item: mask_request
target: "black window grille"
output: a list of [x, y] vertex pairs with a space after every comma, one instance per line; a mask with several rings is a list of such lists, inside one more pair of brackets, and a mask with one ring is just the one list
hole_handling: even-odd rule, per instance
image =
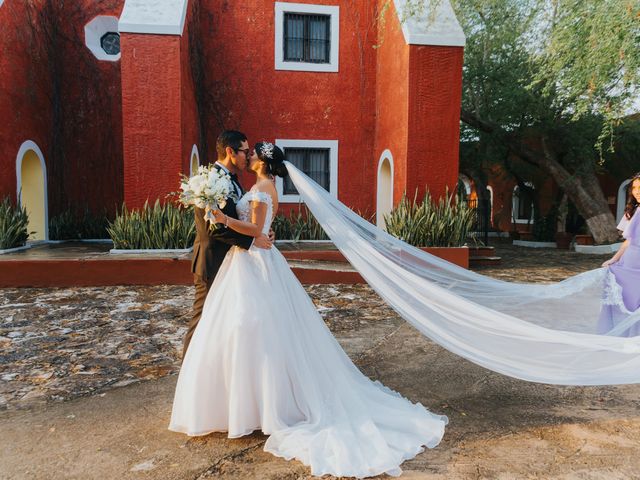
[[[319, 184], [328, 192], [330, 188], [330, 149], [302, 148], [285, 148], [285, 156], [287, 160]], [[288, 176], [284, 180], [283, 193], [289, 195], [298, 195], [298, 192]]]
[[120, 53], [120, 37], [118, 33], [114, 32], [108, 32], [100, 38], [100, 42], [102, 49], [109, 55], [116, 55]]
[[284, 60], [291, 62], [324, 63], [330, 63], [330, 57], [331, 19], [330, 15], [301, 14], [297, 13], [284, 13]]

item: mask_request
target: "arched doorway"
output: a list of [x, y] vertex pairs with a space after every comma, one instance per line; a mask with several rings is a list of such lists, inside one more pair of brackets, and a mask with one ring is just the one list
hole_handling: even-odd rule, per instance
[[48, 240], [48, 210], [46, 166], [42, 152], [34, 141], [25, 141], [20, 148], [16, 160], [17, 190], [17, 196], [20, 204], [26, 208], [29, 218], [28, 232], [31, 232], [29, 240]]
[[190, 176], [191, 176], [197, 173], [199, 165], [200, 165], [199, 155], [197, 145], [193, 145], [193, 146], [190, 159]]
[[627, 187], [631, 180], [627, 179], [627, 180], [623, 181], [620, 186], [618, 190], [617, 201], [616, 218], [616, 222], [619, 222], [622, 218], [625, 209], [627, 198]]
[[379, 160], [377, 178], [377, 192], [376, 215], [376, 223], [378, 227], [385, 228], [384, 215], [390, 213], [393, 207], [393, 158], [390, 150], [385, 150], [382, 154]]

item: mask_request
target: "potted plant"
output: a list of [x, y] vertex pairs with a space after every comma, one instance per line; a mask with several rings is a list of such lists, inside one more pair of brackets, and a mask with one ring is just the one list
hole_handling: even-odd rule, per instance
[[574, 240], [577, 245], [593, 245], [594, 241], [593, 236], [589, 232], [588, 227], [585, 223], [580, 229], [578, 234], [575, 235]]
[[473, 224], [475, 212], [465, 201], [447, 194], [438, 200], [433, 199], [428, 191], [420, 202], [415, 198], [411, 202], [405, 195], [396, 207], [384, 217], [387, 232], [396, 237], [427, 252], [468, 268], [469, 250], [465, 245]]

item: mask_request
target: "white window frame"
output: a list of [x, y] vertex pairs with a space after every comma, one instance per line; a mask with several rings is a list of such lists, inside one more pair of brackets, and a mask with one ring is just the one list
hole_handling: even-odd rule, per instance
[[99, 60], [116, 62], [120, 60], [121, 56], [121, 52], [114, 55], [108, 53], [102, 48], [101, 39], [107, 33], [119, 33], [118, 26], [118, 17], [112, 16], [106, 16], [100, 15], [95, 17], [84, 26], [85, 40], [85, 45], [93, 54]]
[[[282, 70], [318, 72], [339, 72], [339, 6], [319, 5], [282, 2], [275, 2], [275, 70]], [[284, 60], [284, 13], [316, 14], [321, 15], [330, 15], [331, 20], [330, 57], [328, 63], [293, 62]]]
[[[330, 172], [329, 193], [337, 199], [338, 189], [338, 140], [322, 140], [276, 139], [275, 144], [282, 149], [289, 148], [307, 148], [312, 149], [316, 148], [329, 149], [329, 164]], [[276, 187], [280, 203], [303, 203], [303, 199], [300, 195], [288, 194], [284, 195], [284, 183], [282, 178], [276, 176]]]
[[[516, 185], [513, 190], [512, 199], [512, 222], [518, 224], [533, 224], [535, 216], [535, 205], [532, 201], [531, 212], [531, 219], [521, 219], [516, 216], [519, 210], [519, 205], [520, 199], [516, 192], [519, 191], [519, 187], [520, 186]], [[524, 184], [533, 190], [536, 190], [532, 182], [526, 182]]]

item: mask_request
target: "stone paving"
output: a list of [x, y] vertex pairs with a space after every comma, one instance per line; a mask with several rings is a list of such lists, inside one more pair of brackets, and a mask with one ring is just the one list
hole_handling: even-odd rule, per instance
[[[222, 433], [192, 440], [165, 430], [179, 363], [180, 342], [189, 316], [192, 287], [163, 286], [159, 287], [114, 287], [63, 289], [0, 289], [0, 398], [1, 406], [0, 478], [24, 479], [75, 478], [161, 478], [165, 479], [226, 478], [310, 479], [308, 469], [298, 462], [285, 462], [261, 451], [266, 437], [257, 432], [241, 439], [228, 440]], [[523, 382], [491, 372], [449, 353], [417, 333], [384, 304], [366, 285], [306, 286], [323, 317], [347, 353], [366, 375], [451, 418], [443, 444], [403, 464], [404, 477], [439, 480], [490, 478], [633, 478], [640, 467], [637, 457], [640, 428], [639, 386], [561, 387]], [[555, 281], [598, 266], [607, 256], [590, 256], [552, 250], [535, 250], [499, 245], [496, 253], [502, 257], [502, 264], [479, 268], [480, 272], [512, 281]], [[139, 382], [126, 388], [113, 388]]]
[[[108, 287], [52, 289], [48, 288], [0, 289], [0, 409], [16, 409], [48, 401], [62, 401], [176, 373], [179, 368], [179, 353], [184, 332], [189, 319], [193, 287], [177, 286], [151, 286], [129, 287]], [[400, 322], [399, 317], [366, 285], [312, 285], [306, 287], [330, 329], [346, 339], [357, 337], [359, 327], [370, 322]], [[529, 249], [498, 244], [497, 252], [502, 258], [500, 265], [477, 267], [481, 273], [512, 281], [556, 281], [598, 266], [607, 256], [594, 256], [550, 249]]]
[[[42, 401], [62, 401], [145, 380], [155, 379], [178, 371], [182, 339], [190, 316], [193, 287], [173, 286], [114, 287], [51, 289], [0, 289], [0, 409], [24, 408]], [[357, 336], [358, 328], [370, 321], [400, 319], [370, 289], [362, 285], [318, 285], [306, 287], [332, 331]]]

